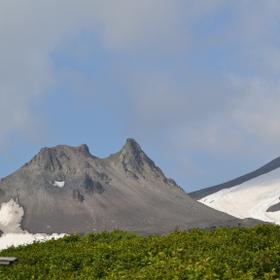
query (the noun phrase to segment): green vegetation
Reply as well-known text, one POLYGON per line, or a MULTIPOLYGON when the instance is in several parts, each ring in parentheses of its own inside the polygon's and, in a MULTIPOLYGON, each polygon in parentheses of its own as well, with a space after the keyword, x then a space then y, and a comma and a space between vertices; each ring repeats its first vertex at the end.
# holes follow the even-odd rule
POLYGON ((106 232, 84 236, 72 235, 56 241, 52 240, 45 243, 37 243, 24 247, 11 248, 1 252, 1 256, 15 256, 19 258, 16 264, 6 267, 0 266, 0 279, 62 279, 66 280, 71 279, 171 279, 280 279, 280 227, 271 225, 262 225, 252 228, 222 228, 210 231, 194 229, 188 232, 175 232, 165 236, 157 236, 141 237, 134 234, 118 231, 110 233, 106 232))

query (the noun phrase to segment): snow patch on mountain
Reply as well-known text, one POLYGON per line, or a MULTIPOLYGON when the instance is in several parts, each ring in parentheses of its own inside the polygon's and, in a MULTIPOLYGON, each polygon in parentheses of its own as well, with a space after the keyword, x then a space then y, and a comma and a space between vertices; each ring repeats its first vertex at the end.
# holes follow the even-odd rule
POLYGON ((0 229, 3 233, 10 232, 14 232, 12 233, 18 232, 22 232, 21 227, 21 223, 24 213, 24 212, 23 208, 12 199, 7 202, 5 202, 1 204, 0 213, 0 229))
POLYGON ((53 186, 60 187, 58 188, 63 188, 65 185, 65 181, 54 181, 53 186))
POLYGON ((65 234, 57 234, 55 233, 50 235, 42 233, 32 234, 28 232, 21 229, 21 222, 24 215, 24 211, 22 207, 12 199, 7 202, 1 203, 0 214, 0 229, 3 233, 0 239, 0 250, 2 250, 12 246, 26 245, 35 242, 43 242, 52 239, 56 239, 61 238, 65 236, 65 234))
POLYGON ((225 189, 222 190, 202 198, 198 201, 204 204, 215 209, 226 213, 241 219, 248 218, 253 218, 272 223, 280 224, 280 211, 271 212, 267 212, 267 209, 275 204, 279 203, 280 193, 280 168, 279 168, 271 172, 260 176, 237 186, 225 189))
POLYGON ((56 234, 56 233, 51 235, 43 234, 37 233, 39 234, 33 234, 26 232, 22 232, 24 233, 7 233, 2 235, 0 239, 0 250, 3 250, 8 248, 12 246, 26 245, 31 244, 34 242, 44 242, 53 239, 57 239, 61 238, 65 236, 65 234, 56 234))

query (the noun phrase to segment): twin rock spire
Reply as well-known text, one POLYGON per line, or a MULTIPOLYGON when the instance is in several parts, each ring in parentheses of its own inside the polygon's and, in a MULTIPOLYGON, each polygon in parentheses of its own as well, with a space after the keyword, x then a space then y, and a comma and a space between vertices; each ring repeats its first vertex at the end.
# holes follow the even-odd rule
POLYGON ((86 168, 89 161, 102 162, 114 162, 118 165, 121 165, 125 171, 138 174, 142 174, 145 168, 149 168, 158 176, 164 176, 162 172, 144 152, 138 143, 134 139, 128 138, 125 144, 120 151, 104 159, 98 158, 91 154, 87 145, 84 144, 77 147, 73 147, 65 145, 60 145, 50 148, 42 148, 38 154, 28 163, 25 165, 35 169, 41 168, 50 171, 74 170, 86 168))

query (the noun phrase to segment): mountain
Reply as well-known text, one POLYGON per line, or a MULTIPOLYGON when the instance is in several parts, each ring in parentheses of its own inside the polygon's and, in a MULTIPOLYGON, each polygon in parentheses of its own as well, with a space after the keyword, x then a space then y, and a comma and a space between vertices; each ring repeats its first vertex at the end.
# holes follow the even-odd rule
POLYGON ((262 167, 252 172, 223 184, 203 189, 189 194, 193 198, 206 205, 220 211, 224 212, 241 219, 248 218, 252 218, 262 220, 262 221, 280 224, 280 156, 262 167))
POLYGON ((174 230, 175 228, 186 229, 194 227, 210 227, 224 225, 251 224, 255 221, 242 221, 198 203, 187 195, 173 180, 166 178, 164 174, 144 152, 136 141, 132 139, 128 139, 120 151, 106 158, 102 159, 92 155, 86 145, 75 147, 61 145, 51 148, 43 148, 34 158, 8 177, 2 179, 0 183, 0 230, 4 232, 20 232, 24 230, 33 233, 72 233, 76 232, 81 233, 104 230, 121 229, 145 234, 152 233, 164 233, 174 230))

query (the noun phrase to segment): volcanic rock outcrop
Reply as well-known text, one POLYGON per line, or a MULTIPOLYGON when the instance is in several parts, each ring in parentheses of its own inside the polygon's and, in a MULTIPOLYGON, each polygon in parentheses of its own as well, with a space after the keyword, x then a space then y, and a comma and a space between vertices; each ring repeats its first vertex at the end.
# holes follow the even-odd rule
POLYGON ((166 178, 164 174, 144 152, 135 140, 129 138, 121 150, 105 159, 101 159, 91 155, 87 146, 73 147, 62 145, 51 148, 43 148, 33 159, 11 175, 1 180, 0 185, 0 202, 3 209, 9 205, 15 207, 2 213, 11 213, 0 216, 0 230, 4 232, 11 228, 18 228, 10 225, 15 220, 20 223, 20 230, 26 230, 33 233, 83 233, 95 231, 119 229, 137 232, 142 234, 170 232, 176 228, 185 229, 196 227, 207 227, 242 224, 250 224, 252 221, 242 221, 198 203, 187 195, 173 180, 166 178), (17 209, 24 209, 19 220, 19 213, 17 209))

